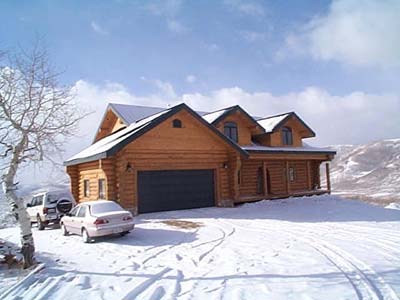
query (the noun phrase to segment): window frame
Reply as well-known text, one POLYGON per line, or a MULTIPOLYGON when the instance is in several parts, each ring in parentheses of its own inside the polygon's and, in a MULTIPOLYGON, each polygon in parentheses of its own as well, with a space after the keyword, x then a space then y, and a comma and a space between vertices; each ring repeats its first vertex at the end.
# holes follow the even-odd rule
POLYGON ((182 121, 179 119, 174 119, 172 122, 172 127, 175 128, 182 128, 182 121))
POLYGON ((106 197, 106 179, 104 178, 99 178, 98 181, 98 199, 105 199, 106 197))
POLYGON ((295 169, 294 167, 289 167, 288 172, 288 176, 289 182, 294 182, 296 180, 295 169))
POLYGON ((293 133, 291 128, 286 126, 281 128, 283 129, 281 130, 282 134, 282 144, 285 145, 289 146, 293 145, 293 133))
POLYGON ((237 123, 232 121, 229 121, 224 123, 224 135, 231 139, 233 141, 237 143, 238 143, 238 128, 237 123))
POLYGON ((88 179, 84 179, 83 182, 83 196, 86 198, 90 197, 90 180, 88 179))

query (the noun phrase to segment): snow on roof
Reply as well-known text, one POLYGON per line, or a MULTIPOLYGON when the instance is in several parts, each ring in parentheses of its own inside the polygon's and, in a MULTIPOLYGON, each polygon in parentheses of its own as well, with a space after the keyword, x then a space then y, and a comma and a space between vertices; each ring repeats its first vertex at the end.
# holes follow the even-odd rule
POLYGON ((257 121, 259 124, 260 125, 265 129, 266 133, 269 133, 273 131, 277 125, 289 115, 290 115, 290 113, 286 113, 281 115, 270 117, 258 120, 257 121))
MULTIPOLYGON (((121 119, 127 125, 134 123, 146 117, 153 115, 162 111, 166 110, 166 108, 156 107, 151 107, 135 105, 124 104, 110 103, 109 105, 116 113, 121 119)), ((200 115, 206 114, 206 112, 196 111, 200 115)))
POLYGON ((249 151, 280 152, 307 152, 314 153, 312 152, 319 153, 336 153, 336 151, 329 148, 324 148, 314 147, 307 145, 305 145, 301 147, 274 147, 264 146, 256 144, 252 144, 254 145, 246 146, 242 146, 242 149, 249 151))
POLYGON ((207 122, 211 124, 212 123, 221 116, 225 113, 231 109, 231 107, 224 109, 209 113, 202 116, 207 122))
POLYGON ((110 107, 117 113, 126 124, 131 124, 137 122, 137 121, 146 117, 160 112, 166 109, 165 108, 155 107, 140 106, 136 105, 123 104, 109 103, 110 107))
POLYGON ((141 129, 145 127, 149 124, 154 120, 163 115, 172 109, 167 109, 162 111, 140 120, 119 131, 116 132, 98 141, 82 151, 65 161, 70 162, 74 160, 80 159, 102 154, 114 147, 124 140, 128 138, 141 129))

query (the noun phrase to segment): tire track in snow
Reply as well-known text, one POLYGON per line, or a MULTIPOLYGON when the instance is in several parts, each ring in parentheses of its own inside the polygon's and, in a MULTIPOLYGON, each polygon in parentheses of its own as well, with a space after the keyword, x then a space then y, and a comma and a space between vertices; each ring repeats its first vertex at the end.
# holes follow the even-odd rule
MULTIPOLYGON (((343 274, 349 282, 355 291, 358 299, 369 299, 384 300, 388 299, 395 300, 400 300, 390 285, 386 283, 382 277, 378 273, 374 271, 372 267, 352 255, 344 250, 325 241, 315 241, 310 234, 305 234, 306 230, 310 233, 310 227, 296 225, 297 228, 302 229, 305 231, 295 231, 280 227, 279 232, 284 232, 296 239, 300 240, 311 247, 323 256, 343 274), (304 236, 299 237, 299 233, 301 232, 304 236)), ((249 228, 238 225, 237 227, 247 230, 266 233, 266 232, 271 231, 271 227, 267 229, 263 227, 257 228, 249 228)), ((321 232, 313 232, 317 234, 321 232)))

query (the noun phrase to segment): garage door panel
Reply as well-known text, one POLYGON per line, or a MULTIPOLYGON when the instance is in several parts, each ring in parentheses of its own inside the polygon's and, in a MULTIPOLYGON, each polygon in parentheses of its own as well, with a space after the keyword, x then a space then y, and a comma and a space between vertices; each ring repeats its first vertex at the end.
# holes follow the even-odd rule
POLYGON ((214 206, 214 175, 213 170, 169 170, 165 171, 138 171, 138 198, 139 213, 173 210, 196 208, 214 206))

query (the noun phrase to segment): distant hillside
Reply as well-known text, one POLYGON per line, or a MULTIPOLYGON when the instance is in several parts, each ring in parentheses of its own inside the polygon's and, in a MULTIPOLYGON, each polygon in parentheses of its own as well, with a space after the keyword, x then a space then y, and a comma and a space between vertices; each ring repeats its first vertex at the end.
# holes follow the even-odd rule
POLYGON ((363 145, 339 145, 329 147, 337 150, 337 155, 331 165, 331 179, 333 192, 370 200, 378 200, 385 203, 392 202, 400 202, 400 139, 389 139, 375 142, 363 145))

